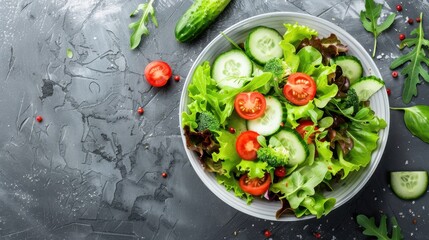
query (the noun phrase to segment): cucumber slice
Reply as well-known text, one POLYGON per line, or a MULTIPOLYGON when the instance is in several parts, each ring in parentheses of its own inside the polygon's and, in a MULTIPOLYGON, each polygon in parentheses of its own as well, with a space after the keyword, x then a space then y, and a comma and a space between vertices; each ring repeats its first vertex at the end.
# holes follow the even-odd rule
POLYGON ((304 141, 300 135, 294 130, 290 129, 283 129, 274 135, 282 144, 289 151, 290 155, 288 163, 288 166, 294 166, 303 163, 307 158, 309 154, 309 151, 308 146, 304 141))
POLYGON ((283 39, 279 32, 274 29, 266 27, 261 26, 253 29, 249 34, 245 42, 245 50, 247 55, 258 64, 263 65, 271 59, 274 58, 283 58, 283 51, 279 44, 283 39))
POLYGON ((352 84, 361 78, 363 73, 363 68, 361 63, 359 59, 354 56, 340 56, 334 59, 334 63, 341 67, 344 76, 348 78, 349 79, 351 84, 352 84))
POLYGON ((248 130, 254 131, 261 135, 266 136, 273 134, 279 129, 283 118, 283 108, 281 102, 277 99, 271 96, 268 96, 265 98, 266 102, 266 108, 263 116, 253 120, 248 120, 247 123, 248 130))
POLYGON ((360 79, 351 85, 350 88, 352 88, 355 90, 358 97, 360 101, 367 101, 370 97, 384 86, 384 81, 374 76, 367 76, 369 77, 364 77, 360 79))
POLYGON ((393 191, 399 198, 407 200, 411 200, 416 199, 423 195, 427 191, 428 183, 428 173, 425 171, 400 171, 396 172, 390 172, 390 179, 391 187, 393 191))
POLYGON ((251 61, 243 51, 236 49, 234 49, 219 55, 215 60, 212 66, 211 76, 217 83, 218 87, 223 88, 239 88, 243 86, 249 80, 252 75, 253 71, 253 65, 251 61))

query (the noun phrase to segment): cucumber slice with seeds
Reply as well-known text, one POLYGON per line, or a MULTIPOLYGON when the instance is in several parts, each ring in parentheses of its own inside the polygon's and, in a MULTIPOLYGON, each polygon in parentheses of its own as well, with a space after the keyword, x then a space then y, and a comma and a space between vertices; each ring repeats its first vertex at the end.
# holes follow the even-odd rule
POLYGON ((425 171, 399 171, 395 172, 390 172, 390 179, 391 187, 393 191, 399 198, 407 200, 411 200, 416 199, 422 196, 427 191, 428 185, 428 173, 425 171))
POLYGON ((258 64, 263 65, 273 58, 283 58, 283 51, 279 44, 283 39, 279 32, 274 29, 266 27, 261 26, 253 29, 249 34, 245 42, 245 50, 247 55, 258 64))
POLYGON ((350 88, 354 89, 360 101, 366 101, 374 94, 384 86, 384 81, 374 76, 367 76, 369 77, 364 77, 360 79, 356 82, 351 85, 350 88))
POLYGON ((252 75, 253 71, 253 64, 251 61, 243 51, 236 49, 234 49, 221 54, 215 59, 215 60, 212 66, 212 70, 211 75, 212 77, 220 88, 238 88, 242 87, 245 83, 249 81, 252 75))
POLYGON ((264 114, 260 117, 256 119, 247 121, 247 125, 248 129, 256 132, 261 135, 266 136, 270 135, 276 132, 280 127, 283 117, 283 108, 281 102, 277 99, 271 96, 265 97, 266 103, 266 108, 264 114))
POLYGON ((289 157, 288 166, 294 166, 303 163, 307 158, 309 154, 309 150, 308 146, 302 138, 295 130, 291 129, 284 128, 274 135, 286 148, 289 152, 290 156, 289 157))

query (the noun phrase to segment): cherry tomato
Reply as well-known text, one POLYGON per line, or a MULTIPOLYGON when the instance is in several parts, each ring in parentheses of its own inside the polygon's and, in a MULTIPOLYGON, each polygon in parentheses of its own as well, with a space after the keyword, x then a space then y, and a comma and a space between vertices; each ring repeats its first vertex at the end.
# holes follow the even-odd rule
POLYGON ((275 176, 280 177, 278 178, 282 178, 286 176, 286 170, 284 166, 278 166, 280 167, 276 167, 274 172, 275 176))
MULTIPOLYGON (((299 122, 299 126, 296 129, 296 130, 301 136, 305 141, 305 135, 307 134, 307 130, 304 129, 309 126, 313 126, 314 125, 313 121, 309 120, 302 120, 299 122)), ((308 144, 310 144, 314 142, 315 134, 316 133, 312 133, 308 138, 307 141, 308 144)), ((316 125, 315 130, 319 129, 318 128, 316 125)))
POLYGON ((153 61, 146 66, 144 73, 145 77, 149 84, 155 87, 161 87, 165 85, 171 77, 172 75, 172 70, 168 63, 161 61, 153 61))
POLYGON ((263 178, 249 178, 247 174, 241 176, 239 180, 239 185, 241 189, 245 192, 255 196, 259 196, 263 194, 269 189, 271 182, 271 177, 269 173, 266 173, 263 178))
POLYGON ((255 160, 257 157, 257 151, 260 147, 260 145, 257 140, 257 138, 259 134, 253 131, 246 131, 241 133, 238 137, 236 141, 236 150, 239 156, 244 160, 255 160))
POLYGON ((307 104, 310 100, 314 99, 316 92, 316 84, 314 80, 308 75, 304 73, 292 73, 288 78, 286 85, 284 86, 283 93, 285 95, 286 99, 296 105, 303 105, 307 104))
POLYGON ((235 97, 235 99, 234 106, 236 111, 240 117, 249 120, 255 119, 263 115, 266 107, 266 102, 265 98, 261 93, 257 92, 243 92, 239 94, 235 97))

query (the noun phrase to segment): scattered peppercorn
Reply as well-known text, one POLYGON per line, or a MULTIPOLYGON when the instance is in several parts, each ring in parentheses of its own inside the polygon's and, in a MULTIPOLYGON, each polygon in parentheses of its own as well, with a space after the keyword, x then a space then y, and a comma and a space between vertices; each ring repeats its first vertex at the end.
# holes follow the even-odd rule
POLYGON ((285 167, 281 166, 280 167, 276 167, 274 172, 275 176, 280 177, 278 178, 282 178, 286 176, 286 171, 285 167))
POLYGON ((37 116, 36 117, 36 121, 40 123, 41 122, 43 121, 43 117, 39 115, 37 116))
POLYGON ((138 114, 142 115, 144 113, 144 109, 142 107, 138 107, 137 111, 138 113, 138 114))
POLYGON ((399 38, 401 41, 405 39, 406 38, 405 34, 401 34, 400 33, 399 38))
POLYGON ((174 78, 175 81, 180 81, 181 77, 179 75, 175 75, 174 78))
POLYGON ((402 6, 403 5, 399 4, 397 5, 396 6, 396 10, 400 12, 403 10, 402 6))
POLYGON ((161 174, 163 178, 166 178, 167 177, 167 173, 166 172, 162 172, 162 174, 161 174))
POLYGON ((412 221, 413 224, 415 225, 417 222, 418 221, 414 218, 412 221))
POLYGON ((313 234, 315 238, 319 239, 320 237, 321 239, 321 233, 317 232, 314 232, 313 234))
POLYGON ((236 130, 232 127, 230 127, 229 130, 230 133, 235 134, 236 132, 236 130))
POLYGON ((271 231, 267 230, 264 231, 264 236, 267 238, 271 237, 272 234, 271 231))
POLYGON ((413 19, 412 18, 408 18, 407 22, 410 24, 413 24, 413 19))
POLYGON ((419 17, 417 17, 416 20, 416 22, 421 22, 421 18, 419 17))
POLYGON ((388 88, 386 90, 388 96, 392 95, 391 94, 391 90, 392 89, 388 88))
POLYGON ((397 78, 398 76, 398 72, 397 71, 393 71, 391 74, 393 78, 397 78))
POLYGON ((284 123, 282 121, 280 124, 280 127, 284 127, 284 123))

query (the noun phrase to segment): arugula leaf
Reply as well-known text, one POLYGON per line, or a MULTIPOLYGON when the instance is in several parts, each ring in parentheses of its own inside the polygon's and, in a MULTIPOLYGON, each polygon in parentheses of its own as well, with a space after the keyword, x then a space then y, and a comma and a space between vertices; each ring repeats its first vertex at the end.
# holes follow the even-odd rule
POLYGON ((391 239, 388 235, 387 224, 387 219, 386 215, 383 214, 381 217, 379 226, 376 225, 374 217, 369 218, 364 215, 361 214, 356 217, 357 222, 360 226, 364 228, 363 234, 367 236, 370 236, 377 237, 377 239, 386 240, 399 240, 403 239, 402 232, 401 234, 401 229, 398 224, 396 218, 392 217, 391 219, 392 231, 392 235, 391 239))
POLYGON ((366 0, 365 3, 365 12, 363 9, 360 13, 360 19, 364 28, 369 32, 373 33, 374 37, 374 44, 372 57, 374 57, 376 52, 377 42, 377 38, 381 33, 382 32, 391 26, 394 21, 396 14, 393 13, 388 16, 385 20, 385 21, 380 24, 377 24, 379 18, 381 13, 382 5, 382 4, 375 3, 374 0, 366 0))
MULTIPOLYGON (((392 62, 389 69, 395 69, 404 64, 410 62, 408 65, 403 68, 401 72, 405 77, 402 99, 404 103, 409 103, 413 96, 417 96, 417 84, 420 84, 420 76, 427 82, 429 82, 429 75, 426 69, 421 65, 424 64, 429 68, 429 58, 426 56, 424 48, 425 47, 429 48, 429 40, 425 39, 424 36, 423 26, 421 21, 418 27, 411 32, 411 35, 415 35, 415 38, 408 38, 402 41, 400 45, 400 49, 402 49, 406 46, 410 48, 414 47, 411 51, 392 62)), ((420 13, 420 17, 422 20, 422 13, 420 13)))
POLYGON ((416 106, 404 108, 390 108, 393 110, 402 110, 405 112, 404 115, 404 121, 406 126, 411 133, 427 143, 429 143, 429 106, 427 105, 416 105, 416 106))
POLYGON ((128 28, 133 30, 133 32, 130 38, 130 49, 134 49, 139 45, 141 41, 142 35, 148 35, 149 31, 146 25, 149 21, 149 14, 151 17, 151 19, 156 28, 157 26, 158 28, 158 23, 156 18, 155 11, 152 4, 153 4, 154 0, 149 0, 149 3, 139 4, 136 10, 130 14, 130 17, 134 17, 136 15, 141 11, 143 12, 142 16, 139 21, 134 22, 130 24, 129 24, 128 28))

